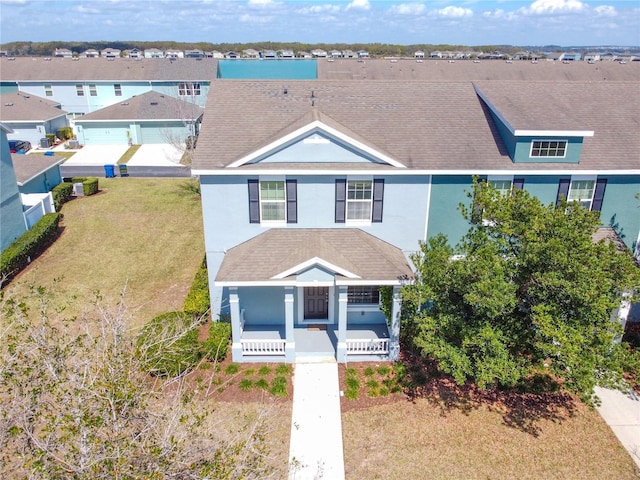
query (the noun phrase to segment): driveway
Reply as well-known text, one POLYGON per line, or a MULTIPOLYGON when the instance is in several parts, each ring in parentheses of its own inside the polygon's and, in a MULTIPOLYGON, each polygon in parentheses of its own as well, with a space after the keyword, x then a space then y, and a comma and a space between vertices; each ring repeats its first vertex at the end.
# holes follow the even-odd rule
POLYGON ((99 166, 116 164, 117 162, 128 149, 128 145, 87 145, 82 148, 64 163, 66 165, 99 166))
POLYGON ((182 150, 171 144, 147 144, 141 146, 131 159, 127 163, 128 166, 179 166, 183 154, 182 150))

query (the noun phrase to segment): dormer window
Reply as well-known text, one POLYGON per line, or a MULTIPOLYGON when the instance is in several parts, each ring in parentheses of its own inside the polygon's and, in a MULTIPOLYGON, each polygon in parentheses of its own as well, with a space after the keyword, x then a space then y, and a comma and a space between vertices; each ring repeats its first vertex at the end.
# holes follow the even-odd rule
POLYGON ((543 158, 563 158, 566 156, 567 142, 566 140, 533 140, 531 146, 530 157, 543 158))

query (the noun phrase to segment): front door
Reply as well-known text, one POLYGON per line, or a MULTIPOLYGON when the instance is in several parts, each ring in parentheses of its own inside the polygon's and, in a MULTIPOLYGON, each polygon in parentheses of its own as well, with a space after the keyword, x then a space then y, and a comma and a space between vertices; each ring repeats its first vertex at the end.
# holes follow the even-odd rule
POLYGON ((328 319, 328 303, 329 287, 304 287, 304 319, 328 319))

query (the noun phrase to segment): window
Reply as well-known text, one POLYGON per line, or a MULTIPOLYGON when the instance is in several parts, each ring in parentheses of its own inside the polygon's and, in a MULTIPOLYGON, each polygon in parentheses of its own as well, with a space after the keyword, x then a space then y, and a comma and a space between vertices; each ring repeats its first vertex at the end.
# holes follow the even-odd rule
POLYGON ((52 84, 45 84, 44 87, 45 92, 45 96, 49 97, 53 96, 52 84))
POLYGON ((77 96, 81 97, 84 96, 84 89, 82 84, 76 84, 76 90, 77 96))
POLYGON ((353 220, 371 220, 372 192, 372 181, 349 181, 347 185, 346 219, 346 221, 353 220))
POLYGON ((348 304, 357 305, 379 305, 379 288, 376 286, 349 286, 347 295, 348 297, 348 304))
POLYGON ((382 222, 384 185, 384 179, 364 180, 354 180, 336 179, 336 186, 335 209, 335 223, 356 222, 382 222))
POLYGON ((591 209, 591 205, 593 198, 595 187, 595 180, 572 180, 570 186, 567 198, 567 202, 577 202, 582 206, 588 209, 591 209))
POLYGON ((122 91, 121 84, 114 84, 114 92, 115 96, 122 96, 122 91))
POLYGON ((90 84, 89 87, 90 92, 90 96, 97 96, 97 89, 96 84, 90 84))
POLYGON ((286 180, 248 180, 249 196, 249 207, 250 223, 282 223, 286 221, 288 223, 297 223, 297 180, 288 179, 286 180))
POLYGON ((492 187, 498 191, 501 196, 505 197, 509 195, 511 191, 512 185, 512 180, 508 179, 494 179, 488 178, 488 182, 492 187))
POLYGON ((181 82, 178 88, 178 92, 180 96, 201 96, 201 87, 200 83, 181 82))
POLYGON ((564 158, 566 153, 567 141, 532 141, 530 157, 551 157, 564 158))
POLYGON ((264 181, 260 183, 260 205, 261 221, 265 222, 272 221, 285 221, 285 213, 286 201, 285 196, 284 181, 264 181))

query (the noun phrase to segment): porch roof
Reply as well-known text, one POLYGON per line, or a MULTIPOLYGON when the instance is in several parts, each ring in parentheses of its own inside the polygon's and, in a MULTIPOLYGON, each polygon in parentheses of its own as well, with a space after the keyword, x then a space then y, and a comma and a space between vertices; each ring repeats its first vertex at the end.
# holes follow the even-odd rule
POLYGON ((298 228, 273 228, 227 251, 215 280, 217 286, 268 285, 297 285, 297 274, 313 268, 319 268, 334 274, 336 284, 355 284, 398 285, 404 279, 413 278, 413 273, 408 261, 400 249, 357 228, 310 229, 298 228))

